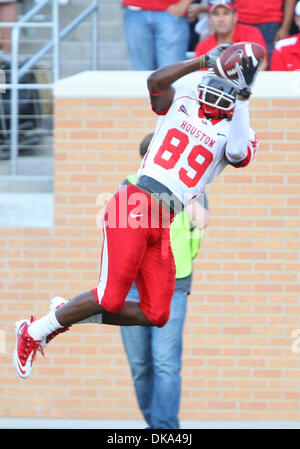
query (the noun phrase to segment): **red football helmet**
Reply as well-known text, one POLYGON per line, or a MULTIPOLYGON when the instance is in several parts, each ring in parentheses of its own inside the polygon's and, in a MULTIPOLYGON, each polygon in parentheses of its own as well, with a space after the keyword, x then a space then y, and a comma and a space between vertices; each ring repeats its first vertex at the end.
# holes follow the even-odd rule
POLYGON ((198 90, 199 94, 198 97, 203 114, 208 118, 213 119, 232 118, 237 94, 237 88, 235 84, 229 80, 226 80, 217 76, 213 71, 208 71, 203 77, 201 81, 198 85, 198 90))

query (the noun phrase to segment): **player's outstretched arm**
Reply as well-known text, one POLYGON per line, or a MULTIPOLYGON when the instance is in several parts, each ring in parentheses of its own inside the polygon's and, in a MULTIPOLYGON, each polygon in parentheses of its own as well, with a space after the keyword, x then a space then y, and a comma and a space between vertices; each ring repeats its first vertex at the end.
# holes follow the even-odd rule
POLYGON ((239 97, 236 101, 234 113, 231 121, 225 153, 227 161, 232 165, 238 165, 246 158, 248 153, 249 133, 250 122, 249 115, 249 99, 239 99, 239 97))
POLYGON ((165 66, 153 72, 148 78, 147 82, 152 106, 154 110, 158 113, 167 109, 171 106, 174 96, 174 89, 172 85, 175 81, 188 74, 201 69, 206 68, 205 56, 200 56, 199 58, 183 61, 165 66))
POLYGON ((231 122, 225 154, 229 163, 233 165, 241 166, 241 162, 250 156, 248 155, 249 149, 249 131, 250 127, 249 110, 249 99, 252 93, 251 88, 253 85, 256 77, 261 65, 262 61, 261 59, 255 67, 250 56, 248 62, 242 57, 242 70, 237 62, 236 69, 238 74, 237 87, 238 96, 236 102, 233 117, 231 122))
POLYGON ((150 95, 151 103, 154 110, 158 113, 167 109, 171 106, 174 96, 174 90, 172 86, 173 83, 182 77, 192 72, 206 68, 213 67, 217 58, 221 53, 225 49, 231 44, 226 43, 218 46, 205 55, 200 56, 200 57, 172 64, 166 66, 156 70, 148 78, 147 83, 150 95))

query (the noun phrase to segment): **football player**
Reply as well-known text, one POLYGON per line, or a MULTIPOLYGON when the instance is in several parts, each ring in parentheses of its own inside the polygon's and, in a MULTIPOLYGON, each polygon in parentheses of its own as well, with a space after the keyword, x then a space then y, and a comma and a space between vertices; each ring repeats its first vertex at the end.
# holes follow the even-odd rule
POLYGON ((103 239, 100 280, 96 288, 80 294, 69 301, 57 297, 53 302, 49 314, 37 320, 21 320, 16 323, 17 340, 13 358, 17 373, 23 378, 30 376, 33 360, 38 349, 43 352, 43 347, 56 335, 67 330, 72 325, 85 320, 113 325, 137 325, 162 327, 168 321, 171 301, 175 286, 175 266, 169 238, 169 226, 175 214, 181 212, 228 164, 238 167, 244 167, 254 159, 258 141, 249 126, 249 100, 252 85, 261 64, 254 66, 251 59, 242 61, 242 68, 236 64, 238 76, 235 81, 219 78, 211 71, 207 72, 199 84, 197 93, 186 87, 177 85, 176 81, 188 74, 206 67, 212 68, 223 50, 231 44, 222 44, 201 57, 173 64, 157 70, 148 77, 148 85, 152 107, 158 118, 155 133, 139 169, 137 185, 130 184, 115 194, 106 207, 103 223, 103 239), (134 281, 139 289, 140 302, 124 301, 134 281))

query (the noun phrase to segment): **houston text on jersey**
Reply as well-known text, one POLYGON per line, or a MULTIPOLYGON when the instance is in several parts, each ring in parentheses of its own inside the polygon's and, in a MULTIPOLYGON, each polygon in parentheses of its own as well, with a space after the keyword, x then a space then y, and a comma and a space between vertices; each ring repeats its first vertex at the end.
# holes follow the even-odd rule
POLYGON ((211 148, 213 147, 216 141, 204 133, 199 129, 186 121, 183 121, 180 126, 180 128, 185 130, 187 132, 195 137, 200 139, 200 141, 207 145, 211 148))

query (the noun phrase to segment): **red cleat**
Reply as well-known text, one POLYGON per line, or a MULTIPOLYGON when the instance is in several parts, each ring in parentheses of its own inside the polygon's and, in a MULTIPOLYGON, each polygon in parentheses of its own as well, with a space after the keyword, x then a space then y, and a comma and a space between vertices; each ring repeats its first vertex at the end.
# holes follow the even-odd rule
POLYGON ((37 350, 41 351, 42 355, 44 355, 43 349, 41 341, 35 340, 28 334, 28 326, 36 319, 32 316, 30 320, 21 320, 16 322, 15 326, 16 336, 16 345, 13 356, 13 360, 15 368, 18 374, 22 378, 26 378, 30 376, 32 368, 32 364, 34 360, 37 350))

